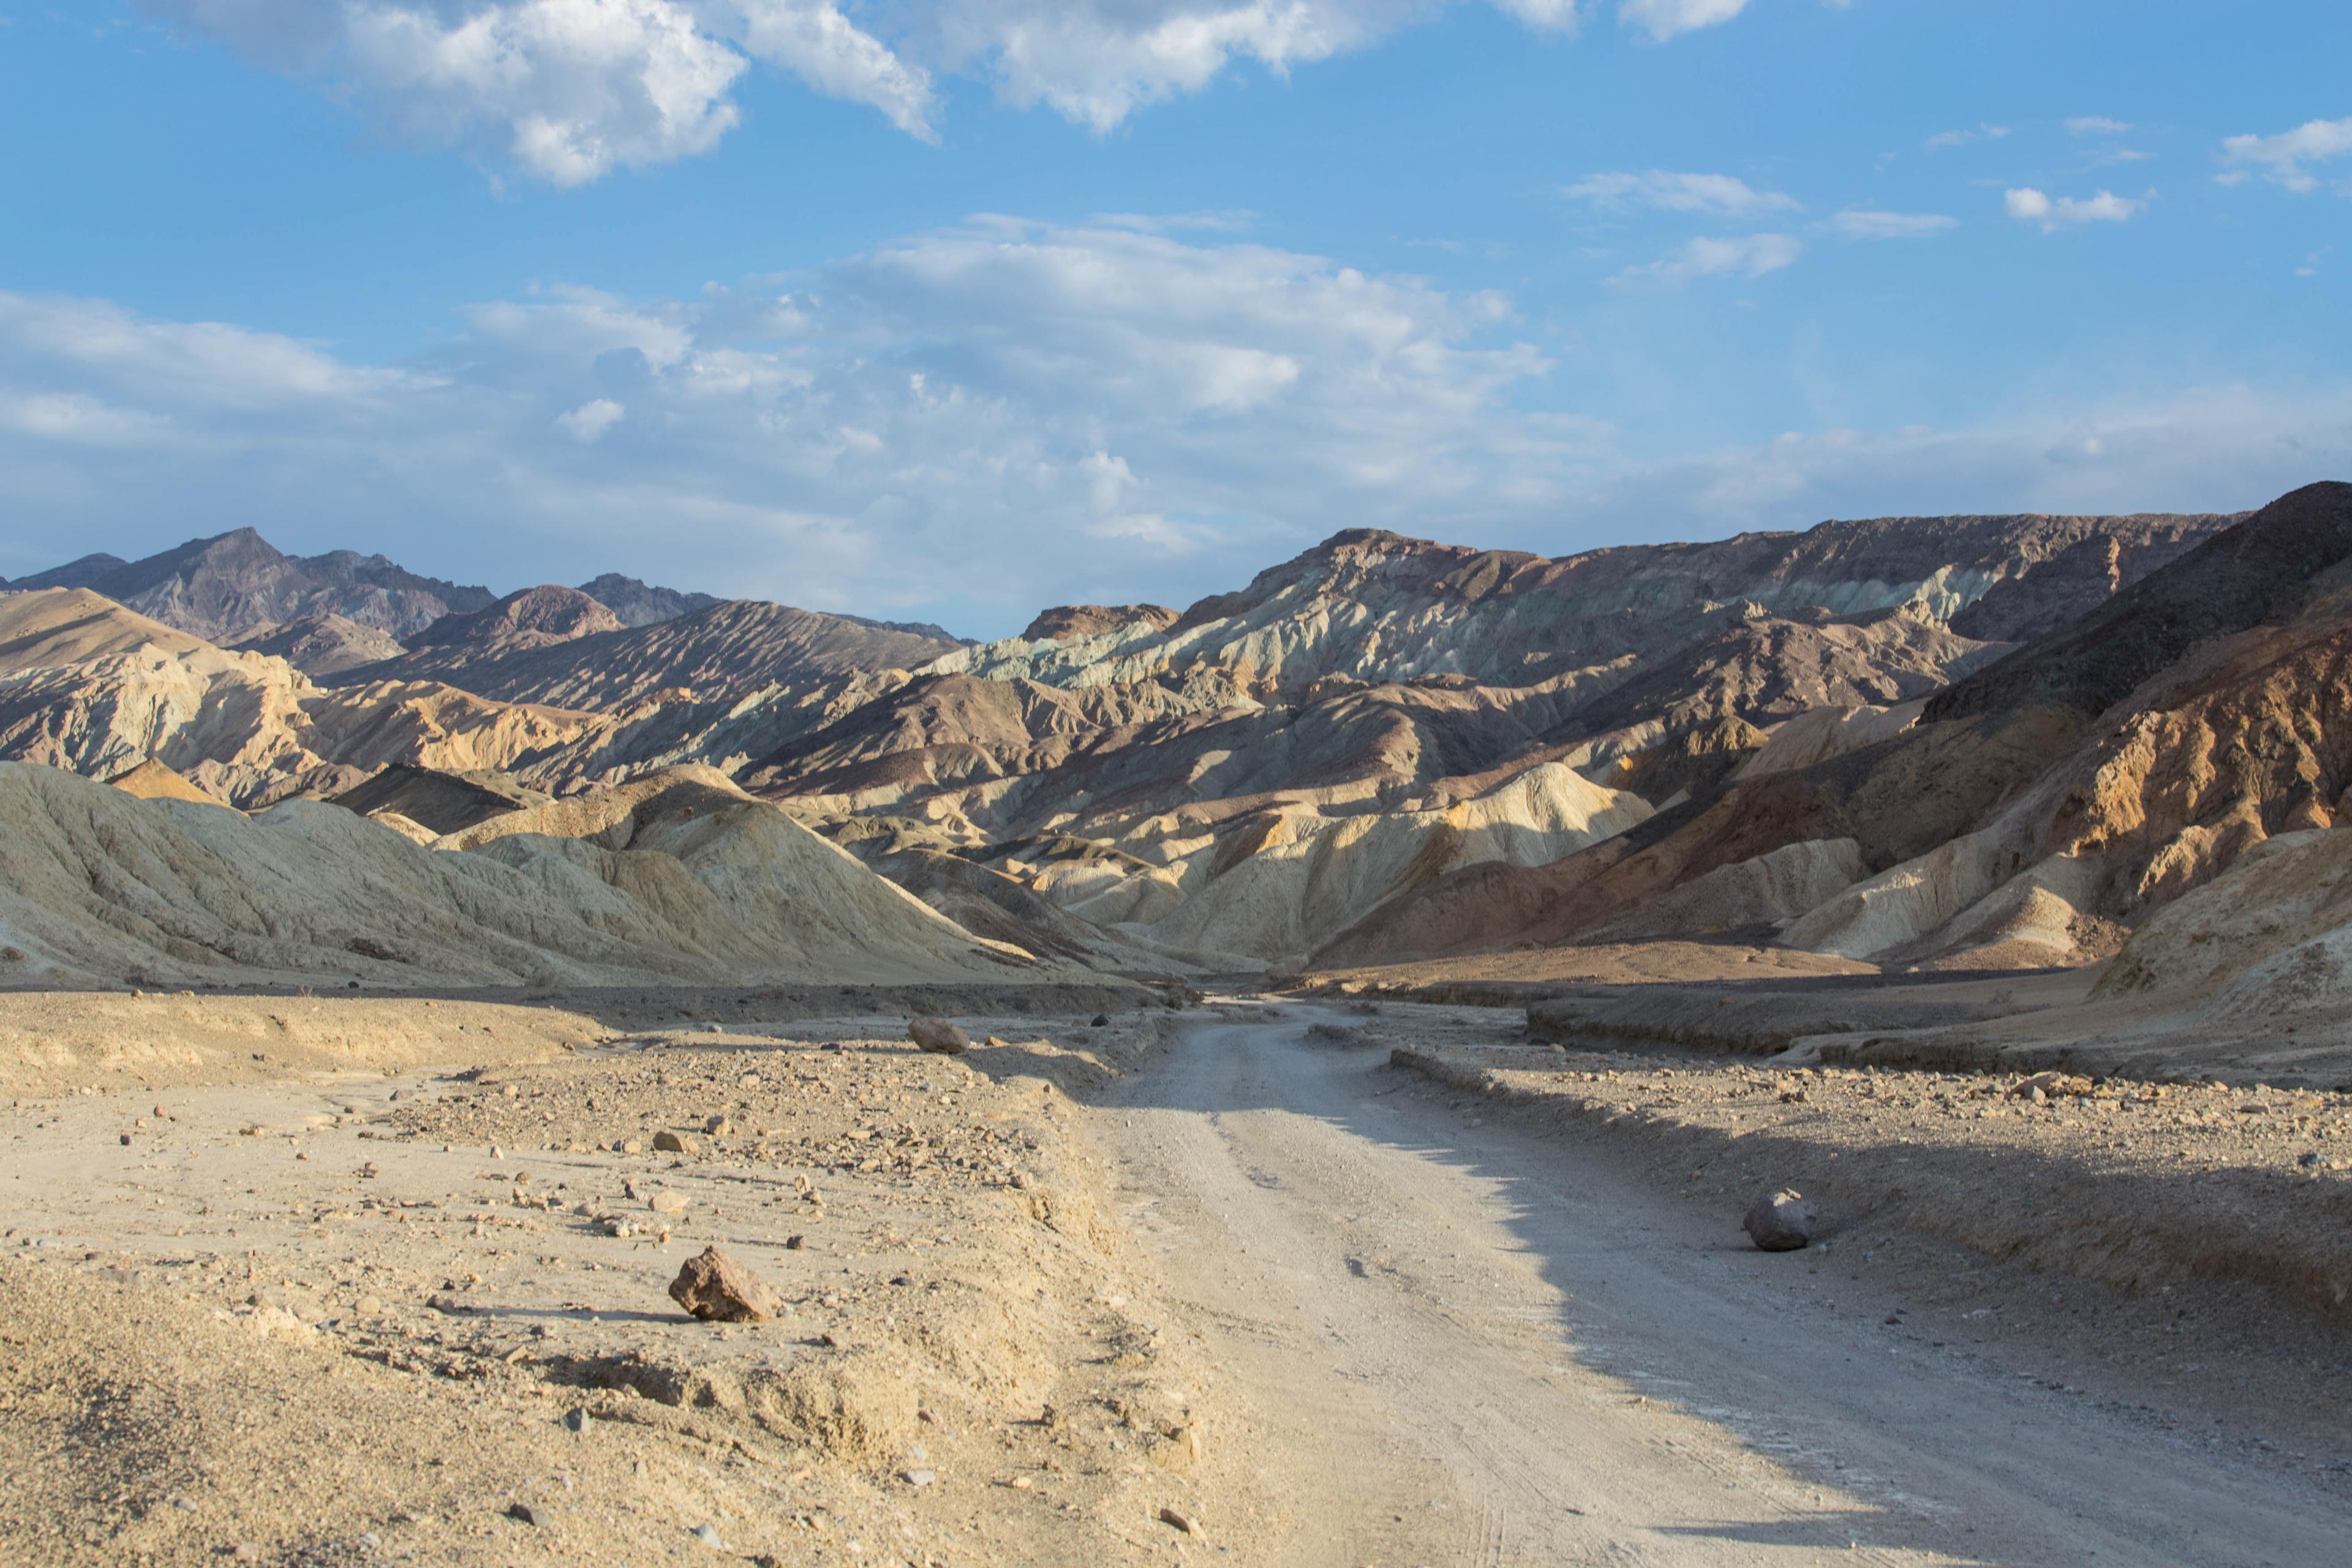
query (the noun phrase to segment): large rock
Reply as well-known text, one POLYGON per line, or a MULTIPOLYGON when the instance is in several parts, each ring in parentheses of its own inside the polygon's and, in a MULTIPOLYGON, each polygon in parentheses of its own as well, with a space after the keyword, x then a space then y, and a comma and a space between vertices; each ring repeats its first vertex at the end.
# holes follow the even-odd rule
POLYGON ((1817 1216, 1814 1206, 1793 1189, 1783 1189, 1760 1196, 1746 1215, 1744 1227, 1759 1249, 1774 1252, 1801 1249, 1810 1244, 1817 1216))
POLYGON ((969 1035, 960 1026, 935 1016, 922 1016, 910 1020, 908 1026, 908 1036, 923 1052, 933 1054, 959 1055, 970 1048, 971 1042, 969 1035))
POLYGON ((669 1294, 681 1307, 699 1320, 729 1322, 764 1321, 775 1317, 782 1304, 775 1291, 737 1260, 712 1246, 685 1263, 669 1287, 669 1294))

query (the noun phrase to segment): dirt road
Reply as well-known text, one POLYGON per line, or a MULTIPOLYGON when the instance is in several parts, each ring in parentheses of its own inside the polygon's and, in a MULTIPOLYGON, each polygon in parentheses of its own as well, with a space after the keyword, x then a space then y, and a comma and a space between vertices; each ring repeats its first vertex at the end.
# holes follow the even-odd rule
POLYGON ((2241 1466, 2126 1413, 2138 1406, 2022 1381, 2001 1353, 1918 1347, 1876 1331, 1880 1303, 1821 1253, 1765 1256, 1748 1247, 1731 1214, 1696 1215, 1618 1170, 1387 1067, 1385 1052, 1307 1044, 1311 1011, 1204 1026, 1116 1092, 1105 1113, 1129 1220, 1220 1363, 1255 1393, 1272 1446, 1329 1495, 1318 1563, 1397 1564, 1742 1563, 2304 1564, 2341 1561, 2347 1519, 2339 1502, 2291 1475, 2241 1466), (1823 1268, 1832 1268, 1845 1311, 1823 1311, 1823 1268))

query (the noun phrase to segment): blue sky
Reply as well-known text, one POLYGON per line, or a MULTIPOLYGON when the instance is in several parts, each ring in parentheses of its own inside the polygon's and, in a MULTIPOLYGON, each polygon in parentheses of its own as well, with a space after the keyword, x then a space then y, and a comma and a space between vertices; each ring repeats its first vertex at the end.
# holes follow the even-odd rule
POLYGON ((1364 525, 1546 552, 1885 513, 2231 509, 2352 468, 2352 9, 2338 5, 1878 0, 89 0, 72 7, 0 4, 0 574, 19 574, 94 548, 131 555, 250 521, 286 549, 380 549, 416 569, 508 588, 616 569, 685 586, 1006 633, 1054 601, 1195 598, 1344 527, 1364 525))

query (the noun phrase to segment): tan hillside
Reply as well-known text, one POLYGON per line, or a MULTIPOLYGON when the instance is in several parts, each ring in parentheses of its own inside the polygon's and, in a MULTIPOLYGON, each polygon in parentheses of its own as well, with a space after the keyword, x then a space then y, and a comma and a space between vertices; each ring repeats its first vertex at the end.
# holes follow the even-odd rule
POLYGON ((105 781, 110 785, 141 799, 154 800, 178 800, 225 806, 227 803, 196 786, 155 759, 151 758, 126 772, 105 781))

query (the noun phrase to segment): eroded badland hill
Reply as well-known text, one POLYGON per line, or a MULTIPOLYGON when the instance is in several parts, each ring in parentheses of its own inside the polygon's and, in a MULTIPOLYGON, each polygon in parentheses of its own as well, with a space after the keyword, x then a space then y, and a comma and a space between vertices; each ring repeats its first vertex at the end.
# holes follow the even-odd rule
POLYGON ((247 531, 132 563, 94 555, 0 592, 0 1562, 1514 1563, 1796 1562, 2326 1561, 2352 1480, 2338 1416, 2352 1275, 2352 906, 2336 826, 2352 778, 2352 485, 2317 484, 2237 515, 1896 518, 1552 559, 1350 531, 1192 607, 1057 605, 1003 642, 604 578, 498 596, 348 552, 289 558, 247 531), (698 1320, 669 1288, 709 1247, 749 1274, 755 1310, 698 1320), (1783 1188, 1813 1212, 1811 1247, 1758 1252, 1740 1216, 1783 1188), (958 1025, 968 1049, 918 1049, 916 1016, 958 1025))

